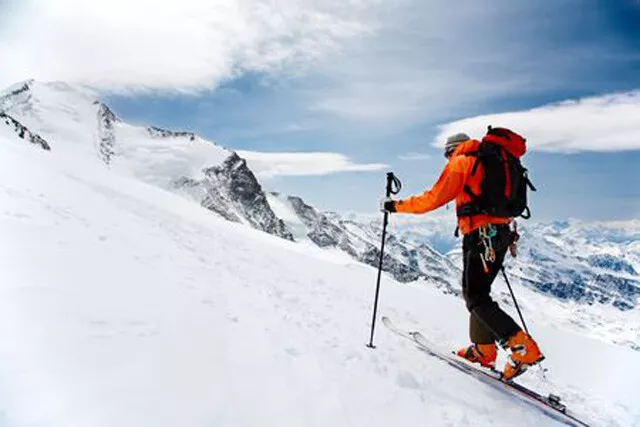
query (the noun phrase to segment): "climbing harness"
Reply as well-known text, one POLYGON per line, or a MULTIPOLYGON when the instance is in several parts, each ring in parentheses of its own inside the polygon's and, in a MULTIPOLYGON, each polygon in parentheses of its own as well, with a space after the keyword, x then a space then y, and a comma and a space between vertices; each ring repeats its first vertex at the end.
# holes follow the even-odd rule
POLYGON ((495 250, 493 247, 492 238, 497 235, 497 228, 492 224, 487 224, 479 228, 479 233, 481 241, 480 243, 484 246, 484 252, 480 254, 484 269, 484 270, 487 275, 490 271, 488 264, 495 262, 496 258, 495 250))
POLYGON ((510 233, 510 237, 509 242, 510 240, 509 250, 512 257, 516 258, 517 256, 517 244, 520 238, 520 236, 518 232, 518 228, 517 223, 514 219, 513 223, 514 227, 511 231, 510 233))

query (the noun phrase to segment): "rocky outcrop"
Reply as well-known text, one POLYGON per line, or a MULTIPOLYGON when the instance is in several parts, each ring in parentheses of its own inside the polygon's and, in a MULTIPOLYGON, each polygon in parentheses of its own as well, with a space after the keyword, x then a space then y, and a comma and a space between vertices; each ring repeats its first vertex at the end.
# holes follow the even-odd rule
POLYGON ((111 163, 112 158, 114 155, 114 149, 116 141, 115 124, 118 120, 116 116, 104 103, 96 102, 98 106, 97 119, 97 147, 98 155, 107 165, 111 163))
POLYGON ((45 150, 49 151, 51 148, 47 141, 36 133, 31 132, 28 128, 12 117, 4 113, 0 112, 0 121, 14 130, 17 136, 22 139, 32 144, 36 145, 45 150))
POLYGON ((245 222, 254 227, 269 233, 293 241, 293 236, 282 220, 276 217, 269 204, 262 188, 252 171, 248 167, 246 161, 233 152, 221 165, 208 168, 204 170, 206 178, 203 183, 207 195, 202 201, 203 206, 232 221, 245 222))
POLYGON ((165 138, 172 137, 185 137, 192 141, 196 140, 196 136, 193 132, 179 131, 173 131, 153 126, 147 128, 147 131, 151 137, 157 137, 165 138))
MULTIPOLYGON (((284 196, 273 192, 272 195, 287 203, 306 228, 306 237, 321 248, 335 248, 340 250, 359 261, 375 268, 379 267, 381 235, 382 225, 377 222, 366 222, 347 219, 336 213, 326 213, 320 212, 304 202, 301 198, 293 196, 284 196)), ((456 294, 460 292, 455 285, 459 272, 446 257, 439 254, 426 244, 414 245, 401 240, 392 234, 388 232, 382 269, 401 282, 410 282, 418 280, 426 280, 435 284, 446 293, 456 294)))
POLYGON ((14 104, 14 99, 19 98, 25 97, 28 99, 30 96, 30 89, 33 84, 33 80, 29 80, 13 86, 0 94, 0 113, 3 112, 14 104))

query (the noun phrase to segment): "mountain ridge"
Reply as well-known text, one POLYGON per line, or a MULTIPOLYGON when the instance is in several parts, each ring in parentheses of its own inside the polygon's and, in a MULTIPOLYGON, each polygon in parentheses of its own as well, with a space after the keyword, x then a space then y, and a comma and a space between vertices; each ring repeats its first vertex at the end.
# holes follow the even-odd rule
POLYGON ((236 152, 206 140, 191 132, 169 130, 154 126, 144 127, 130 125, 124 122, 89 89, 61 82, 43 83, 29 80, 11 86, 0 94, 0 110, 7 122, 11 119, 20 125, 18 134, 27 134, 31 142, 53 152, 76 157, 83 162, 98 162, 109 168, 135 177, 150 184, 194 198, 206 208, 233 221, 246 223, 265 232, 290 240, 291 235, 282 222, 272 212, 260 183, 236 152))
MULTIPOLYGON (((228 220, 241 223, 288 240, 307 241, 321 248, 339 251, 362 263, 377 268, 380 255, 381 215, 343 214, 319 211, 299 197, 266 192, 243 158, 234 151, 202 138, 193 132, 169 130, 154 126, 133 126, 124 122, 90 90, 60 82, 47 84, 29 80, 14 85, 0 94, 0 112, 9 130, 46 150, 73 155, 82 152, 81 162, 90 158, 109 168, 193 199, 209 210, 228 220)), ((611 305, 621 311, 637 309, 640 292, 640 221, 620 224, 584 223, 569 220, 543 224, 523 225, 519 259, 507 262, 507 270, 516 283, 562 301, 573 301, 583 304, 611 305)), ((460 242, 453 239, 453 213, 451 218, 426 219, 418 221, 393 214, 382 268, 399 282, 427 281, 434 284, 444 292, 460 295, 460 242)))

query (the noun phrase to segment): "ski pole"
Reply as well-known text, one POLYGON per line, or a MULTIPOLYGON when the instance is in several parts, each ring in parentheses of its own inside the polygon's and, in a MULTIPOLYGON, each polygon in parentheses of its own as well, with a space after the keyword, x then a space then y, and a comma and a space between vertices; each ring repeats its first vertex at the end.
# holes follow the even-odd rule
MULTIPOLYGON (((527 335, 531 336, 529 332, 518 304, 507 276, 503 265, 501 268, 504 278, 509 290, 515 305, 516 309, 518 313, 524 329, 527 335)), ((547 369, 543 368, 541 363, 539 363, 538 366, 544 380, 547 381, 546 370, 547 369)))
POLYGON ((503 275, 511 295, 523 326, 525 331, 528 335, 530 335, 522 314, 511 286, 505 271, 504 266, 502 266, 501 269, 503 275))
MULTIPOLYGON (((370 348, 375 348, 374 344, 373 344, 379 296, 384 251, 386 236, 386 231, 388 223, 389 212, 384 211, 383 223, 382 238, 378 270, 377 280, 374 303, 370 341, 367 345, 370 348)), ((387 173, 386 196, 388 198, 393 194, 397 194, 401 189, 401 181, 391 172, 387 173)))

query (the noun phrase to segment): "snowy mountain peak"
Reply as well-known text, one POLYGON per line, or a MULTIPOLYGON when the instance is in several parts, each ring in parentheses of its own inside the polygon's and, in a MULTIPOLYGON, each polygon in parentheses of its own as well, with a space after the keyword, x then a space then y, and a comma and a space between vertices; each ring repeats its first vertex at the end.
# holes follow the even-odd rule
POLYGON ((201 204, 228 219, 249 224, 258 229, 289 239, 291 235, 273 213, 261 188, 251 170, 240 162, 236 153, 197 136, 190 132, 177 132, 153 126, 147 127, 134 126, 122 121, 106 104, 102 103, 91 89, 62 82, 43 83, 31 80, 13 85, 1 93, 0 105, 5 121, 13 126, 19 134, 38 135, 29 138, 31 142, 50 148, 53 154, 76 162, 107 166, 114 172, 134 177, 146 183, 196 199, 201 204), (216 171, 214 180, 210 173, 216 171))
POLYGON ((67 112, 79 109, 83 109, 87 106, 95 103, 98 99, 97 94, 92 90, 86 87, 62 82, 39 82, 32 79, 11 86, 0 93, 0 105, 3 110, 9 110, 19 108, 34 108, 40 111, 45 111, 54 107, 67 106, 67 112))
POLYGON ((7 127, 0 125, 0 133, 6 134, 7 133, 11 134, 12 132, 19 138, 39 146, 46 151, 50 150, 50 145, 41 137, 37 134, 31 132, 28 128, 12 117, 0 111, 0 120, 7 127))
POLYGON ((14 85, 5 91, 0 98, 0 110, 16 119, 33 132, 38 134, 50 143, 53 152, 62 152, 68 156, 79 156, 98 158, 99 149, 95 146, 97 123, 97 114, 100 108, 98 99, 95 93, 87 88, 62 82, 43 83, 32 80, 14 85))

